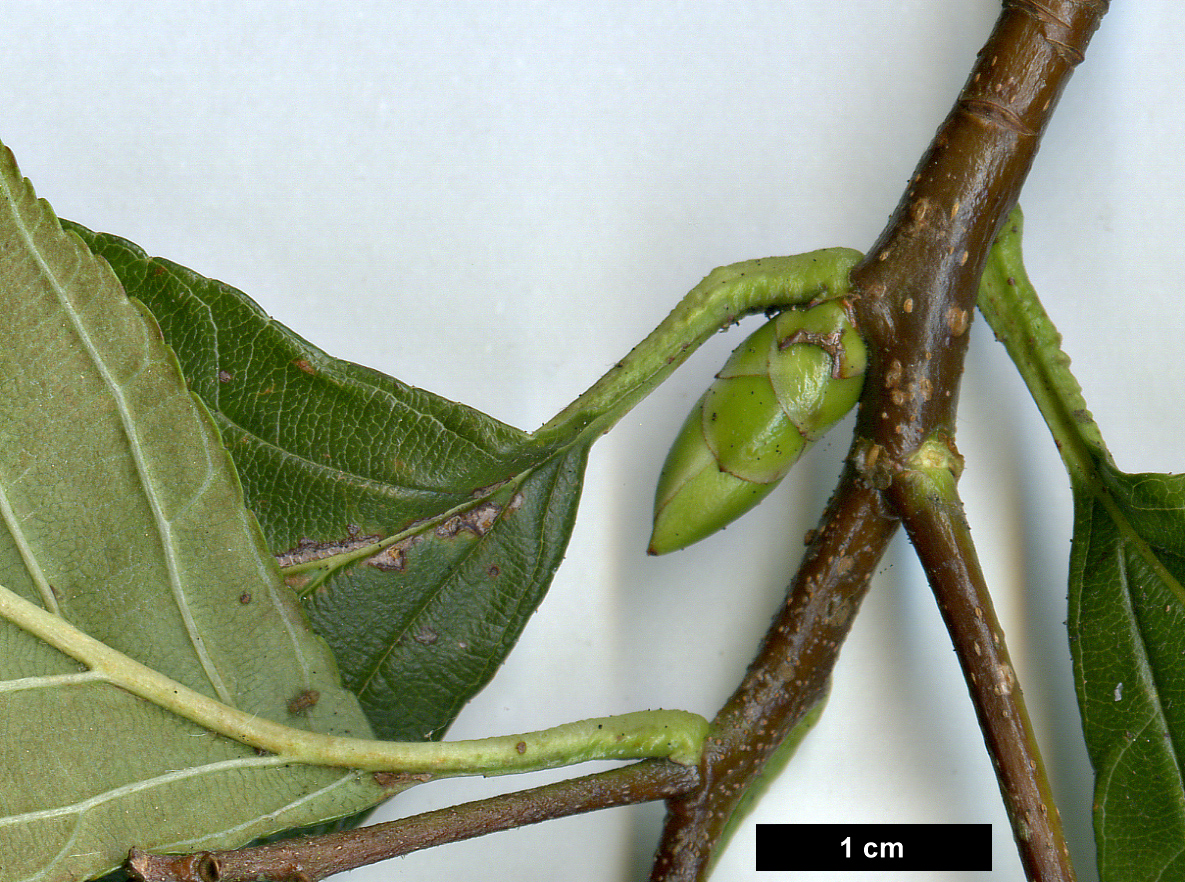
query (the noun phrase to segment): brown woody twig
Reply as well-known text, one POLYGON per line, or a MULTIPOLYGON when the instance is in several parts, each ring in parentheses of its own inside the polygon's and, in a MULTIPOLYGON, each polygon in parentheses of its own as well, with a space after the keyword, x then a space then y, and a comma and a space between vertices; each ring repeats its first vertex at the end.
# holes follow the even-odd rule
POLYGON ((264 878, 277 882, 317 882, 334 874, 429 847, 604 808, 660 800, 688 792, 699 783, 697 770, 665 760, 648 760, 625 767, 451 807, 411 817, 334 834, 286 840, 253 848, 172 856, 133 851, 125 867, 138 882, 247 882, 264 878))
POLYGON ((877 492, 861 485, 854 469, 848 468, 824 518, 822 528, 812 538, 785 605, 781 609, 740 686, 714 720, 701 764, 704 782, 694 794, 669 800, 666 825, 651 880, 688 880, 700 878, 710 862, 714 848, 741 796, 785 737, 824 694, 841 645, 868 587, 869 577, 897 526, 877 492))
MULTIPOLYGON (((713 740, 704 756, 702 792, 672 801, 652 881, 687 882, 704 877, 715 842, 740 793, 753 781, 765 759, 798 722, 819 685, 818 672, 830 672, 842 638, 822 616, 803 614, 808 606, 849 608, 860 599, 887 540, 901 495, 878 496, 892 486, 925 441, 945 443, 953 457, 956 404, 979 277, 996 234, 1017 197, 1059 96, 1107 8, 1107 0, 1005 0, 1001 15, 950 115, 939 129, 884 232, 852 274, 855 316, 872 355, 848 467, 819 534, 848 552, 843 578, 812 548, 747 677, 714 722, 713 740), (808 666, 768 651, 775 644, 792 653, 828 645, 808 666), (784 634, 797 634, 797 645, 786 645, 784 634), (869 529, 864 538, 848 531, 869 529)), ((1028 874, 1042 882, 1073 879, 1067 865, 1036 858, 1029 842, 1062 842, 1055 808, 1045 798, 1037 764, 1024 784, 1009 775, 1000 778, 1028 874)), ((996 730, 997 710, 976 706, 997 768, 1022 770, 1038 752, 1022 727, 996 730)), ((1013 719, 1024 718, 1001 664, 993 669, 972 658, 976 678, 1001 692, 1013 719)), ((960 556, 952 566, 975 569, 971 546, 951 545, 945 551, 960 556)), ((972 622, 950 621, 956 646, 962 643, 961 632, 976 630, 972 622)), ((950 618, 974 617, 973 609, 948 603, 950 618)), ((924 554, 932 582, 944 560, 924 554)), ((918 531, 937 527, 917 520, 917 510, 905 509, 918 531)))
POLYGON ((940 467, 928 470, 907 470, 901 474, 890 492, 925 569, 964 672, 1012 825, 1023 865, 1029 879, 1072 880, 1074 875, 1060 820, 1032 728, 955 487, 955 475, 940 467))

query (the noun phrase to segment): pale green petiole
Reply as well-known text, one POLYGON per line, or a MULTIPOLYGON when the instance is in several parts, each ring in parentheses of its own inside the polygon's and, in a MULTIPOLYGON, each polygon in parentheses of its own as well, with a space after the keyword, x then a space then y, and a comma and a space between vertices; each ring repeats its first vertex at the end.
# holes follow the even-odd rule
MULTIPOLYGON (((657 327, 592 386, 531 436, 534 441, 544 446, 566 447, 583 437, 606 432, 693 353, 709 337, 748 315, 778 308, 811 305, 845 296, 850 291, 849 272, 862 256, 857 250, 835 247, 787 257, 772 257, 745 261, 715 269, 690 291, 657 327)), ((316 573, 297 590, 302 597, 313 591, 336 569, 353 561, 367 558, 483 500, 476 498, 397 534, 331 556, 284 566, 284 574, 316 573)), ((526 472, 515 479, 523 481, 526 472)))
POLYGON ((863 255, 852 249, 830 248, 793 256, 750 260, 715 269, 682 299, 662 323, 589 389, 538 430, 533 437, 543 443, 566 443, 586 432, 606 432, 709 337, 744 316, 770 309, 805 305, 844 296, 850 289, 849 272, 863 255))
POLYGON ((1015 364, 1050 431, 1074 487, 1080 492, 1091 492, 1117 525, 1145 552, 1145 562, 1185 604, 1185 592, 1156 555, 1149 553, 1147 544, 1131 526, 1128 515, 1118 507, 1113 492, 1107 488, 1104 472, 1114 467, 1100 431, 1087 407, 1079 384, 1070 370, 1070 359, 1061 348, 1061 336, 1044 309, 1024 268, 1021 245, 1023 218, 1017 207, 1005 222, 991 252, 981 280, 978 307, 1015 364))
POLYGON ((1061 348, 1061 337, 1041 304, 1025 270, 1021 247, 1023 216, 1017 207, 1005 222, 992 249, 981 280, 977 303, 980 310, 1018 369, 1052 434, 1065 464, 1073 477, 1090 478, 1095 474, 1094 457, 1105 454, 1106 448, 1098 429, 1086 407, 1079 384, 1069 369, 1070 359, 1061 348))
POLYGON ((623 760, 664 757, 685 765, 697 764, 708 728, 706 719, 686 711, 654 710, 580 721, 537 732, 457 742, 393 742, 328 736, 286 726, 236 709, 189 688, 86 635, 66 621, 0 585, 0 618, 5 618, 88 667, 91 672, 111 684, 158 705, 205 728, 248 745, 305 764, 444 777, 463 775, 498 775, 558 767, 593 760, 623 760))

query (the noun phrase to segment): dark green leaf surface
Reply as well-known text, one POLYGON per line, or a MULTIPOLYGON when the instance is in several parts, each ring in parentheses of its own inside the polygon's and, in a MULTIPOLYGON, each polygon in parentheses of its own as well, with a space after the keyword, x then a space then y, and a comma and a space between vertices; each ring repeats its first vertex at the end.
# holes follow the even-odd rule
POLYGON ((1185 588, 1185 477, 1155 474, 1127 475, 1100 457, 1097 489, 1075 480, 1076 517, 1071 565, 1069 625, 1087 746, 1096 772, 1095 815, 1100 874, 1104 882, 1185 879, 1185 588))
POLYGON ((562 556, 575 514, 587 450, 583 447, 541 464, 470 512, 457 515, 414 537, 399 554, 401 569, 389 570, 366 564, 341 569, 325 585, 305 595, 305 605, 316 627, 331 638, 348 687, 355 691, 374 726, 387 738, 410 740, 438 738, 466 702, 494 674, 546 590, 562 556))
POLYGON ((406 740, 440 738, 462 705, 491 678, 541 599, 561 559, 575 513, 589 442, 581 441, 569 449, 539 448, 526 434, 467 407, 404 384, 375 371, 332 358, 266 316, 244 293, 169 262, 151 258, 126 240, 71 225, 95 251, 109 261, 129 292, 151 308, 193 388, 213 413, 241 477, 246 498, 320 634, 327 640, 379 737, 406 740))
POLYGON ((188 697, 166 707, 113 685, 110 671, 86 666, 30 627, 30 609, 57 633, 79 633, 245 715, 327 734, 369 737, 369 727, 354 695, 342 688, 332 658, 311 630, 291 592, 286 590, 242 498, 232 466, 202 405, 190 394, 152 319, 127 298, 109 267, 63 230, 0 145, 0 299, 7 319, 0 326, 0 581, 6 617, 0 624, 0 879, 46 882, 87 879, 121 863, 131 845, 163 850, 236 847, 254 837, 358 812, 386 795, 372 777, 347 770, 302 766, 214 734, 184 717, 188 697), (315 694, 318 700, 293 710, 294 697, 315 694))

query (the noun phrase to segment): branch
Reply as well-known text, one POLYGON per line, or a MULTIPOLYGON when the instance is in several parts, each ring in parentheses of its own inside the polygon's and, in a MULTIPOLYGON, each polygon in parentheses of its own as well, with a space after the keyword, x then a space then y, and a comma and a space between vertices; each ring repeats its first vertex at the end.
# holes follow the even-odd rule
POLYGON ((704 755, 702 792, 672 802, 652 880, 688 882, 704 877, 722 825, 773 749, 808 709, 833 666, 848 623, 839 628, 823 611, 836 608, 844 619, 854 611, 895 525, 894 513, 878 492, 890 488, 924 441, 939 438, 953 450, 957 394, 979 278, 993 240, 1016 199, 1058 99, 1107 7, 1107 0, 1005 0, 1003 11, 951 113, 940 128, 882 235, 852 272, 855 315, 871 354, 850 462, 819 534, 793 584, 789 602, 775 621, 758 656, 735 695, 716 718, 704 755), (834 557, 824 560, 821 542, 834 557))
POLYGON ((883 504, 878 492, 863 485, 856 471, 849 466, 816 534, 812 538, 786 602, 777 615, 743 681, 712 723, 701 764, 703 783, 693 795, 669 801, 665 830, 651 878, 657 882, 700 879, 712 857, 713 851, 740 799, 777 747, 825 694, 831 673, 874 570, 898 524, 883 504))
MULTIPOLYGON (((924 440, 938 438, 953 449, 956 400, 978 280, 992 240, 1016 198, 1061 91, 1107 7, 1107 0, 1005 0, 1004 10, 954 109, 939 131, 884 233, 852 272, 857 319, 874 354, 857 423, 857 437, 843 478, 783 606, 744 680, 714 721, 701 764, 701 783, 692 794, 672 799, 653 880, 701 879, 714 846, 741 796, 785 737, 820 698, 873 571, 898 523, 889 500, 915 521, 915 532, 938 528, 908 504, 897 481, 924 440)), ((532 816, 540 790, 517 794, 522 806, 497 805, 492 819, 481 821, 482 832, 530 823, 557 815, 532 816)), ((979 633, 964 620, 975 608, 950 603, 952 634, 979 633)), ((232 882, 219 865, 206 862, 207 874, 152 878, 232 882)), ((281 880, 295 882, 324 878, 294 865, 281 880)), ((567 420, 582 431, 600 417, 600 410, 567 420)), ((960 568, 975 569, 974 558, 965 547, 955 561, 960 568)), ((1043 853, 1025 864, 1031 873, 1045 873, 1043 853)), ((1001 781, 1006 794, 1022 792, 1023 785, 1001 781)), ((423 839, 423 847, 463 836, 423 839)), ((991 714, 990 706, 978 706, 981 718, 991 714)), ((1030 838, 1018 824, 1018 839, 1030 838)), ((1022 806, 1012 816, 1025 819, 1022 806)))
POLYGON ((412 817, 333 834, 288 840, 252 848, 174 856, 151 854, 133 850, 125 867, 138 882, 247 882, 264 878, 279 882, 317 882, 334 874, 426 848, 599 809, 665 799, 690 791, 699 783, 697 770, 663 760, 650 760, 622 768, 455 806, 412 817))
POLYGON ((871 352, 879 353, 879 385, 869 380, 857 432, 881 445, 891 461, 903 465, 922 442, 938 430, 954 436, 957 393, 979 281, 990 247, 1019 194, 1059 96, 1107 7, 1107 0, 1005 0, 1003 11, 952 111, 939 129, 885 230, 852 274, 853 287, 864 297, 856 302, 857 317, 871 352))
POLYGON ((934 444, 930 450, 924 445, 911 468, 898 476, 889 492, 925 569, 960 662, 994 766, 1026 874, 1031 879, 1070 882, 1075 878, 1046 772, 963 512, 955 484, 960 465, 942 444, 934 444))

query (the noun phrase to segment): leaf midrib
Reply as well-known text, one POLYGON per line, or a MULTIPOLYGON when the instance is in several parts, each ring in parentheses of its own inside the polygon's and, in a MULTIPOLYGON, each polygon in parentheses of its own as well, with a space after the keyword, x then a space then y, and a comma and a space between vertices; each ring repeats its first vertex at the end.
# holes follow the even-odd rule
POLYGON ((1096 469, 1083 479, 1089 482, 1088 490, 1103 507, 1108 517, 1116 526, 1124 542, 1134 547, 1159 580, 1163 582, 1176 597, 1177 601, 1185 608, 1185 586, 1169 572, 1156 554, 1150 543, 1133 527, 1124 510, 1117 502, 1096 469))
POLYGON ((1164 732, 1169 733, 1165 748, 1170 751, 1177 774, 1178 789, 1185 792, 1185 768, 1182 763, 1181 755, 1168 722, 1168 715, 1161 699, 1162 685, 1150 660, 1147 648, 1150 643, 1141 619, 1135 607, 1132 584, 1126 559, 1124 547, 1120 545, 1117 556, 1117 564, 1128 616, 1139 639, 1139 674, 1144 681, 1150 685, 1150 700, 1164 732))
MULTIPOLYGON (((383 652, 378 655, 354 691, 361 697, 368 692, 373 681, 399 642, 412 628, 429 604, 445 590, 443 582, 423 596, 403 627, 389 641, 383 652)), ((545 458, 540 464, 524 470, 504 485, 480 498, 435 517, 419 526, 414 532, 421 532, 446 520, 453 515, 480 505, 492 498, 498 492, 503 492, 509 487, 511 491, 517 493, 524 482, 540 469, 551 463, 559 454, 545 458)), ((456 563, 454 569, 458 568, 480 550, 497 527, 496 524, 474 543, 456 563)), ((395 543, 388 540, 383 541, 388 546, 395 543)), ((571 452, 565 447, 564 456, 571 452)), ((414 535, 413 531, 409 530, 407 536, 414 535)), ((555 494, 553 488, 550 495, 555 494)))

